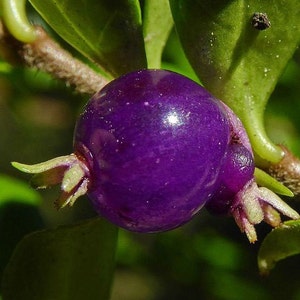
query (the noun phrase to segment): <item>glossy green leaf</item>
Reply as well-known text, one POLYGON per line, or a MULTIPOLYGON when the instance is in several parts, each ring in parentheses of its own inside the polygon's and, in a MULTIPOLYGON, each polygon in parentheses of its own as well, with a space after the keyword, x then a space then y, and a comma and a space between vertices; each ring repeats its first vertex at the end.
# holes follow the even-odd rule
POLYGON ((144 5, 143 24, 143 28, 145 44, 146 54, 147 56, 148 68, 161 68, 161 56, 168 37, 173 26, 173 21, 170 9, 168 0, 146 0, 144 5))
POLYGON ((41 199, 41 198, 38 192, 32 189, 29 184, 3 174, 0 174, 0 206, 7 203, 8 202, 12 201, 17 202, 34 205, 38 205, 40 203, 41 199))
POLYGON ((279 227, 270 232, 264 240, 260 248, 258 255, 258 265, 259 269, 262 274, 268 274, 272 268, 274 268, 277 262, 288 257, 293 255, 300 254, 300 220, 288 221, 284 223, 279 227))
POLYGON ((210 90, 213 94, 228 104, 241 119, 245 126, 256 154, 262 159, 276 163, 280 160, 283 154, 280 148, 275 145, 268 137, 265 131, 263 120, 263 114, 267 101, 288 61, 291 57, 299 43, 300 35, 300 0, 272 0, 268 1, 256 0, 218 0, 214 1, 206 0, 170 0, 171 7, 176 27, 186 53, 192 65, 204 86, 210 90), (256 30, 251 23, 254 12, 266 13, 272 26, 265 30, 256 30))
POLYGON ((174 26, 171 32, 166 45, 163 52, 162 64, 162 68, 176 72, 185 76, 199 83, 199 79, 195 73, 186 57, 186 56, 183 50, 174 26))
POLYGON ((117 228, 102 219, 98 218, 97 219, 89 220, 77 225, 67 226, 56 229, 37 232, 27 236, 18 245, 3 275, 2 292, 4 300, 56 300, 109 299, 109 293, 114 266, 114 260, 117 236, 117 228))
POLYGON ((33 6, 54 30, 66 41, 85 56, 99 64, 106 71, 113 76, 117 76, 130 71, 146 67, 146 61, 143 38, 139 0, 86 0, 76 1, 64 0, 56 1, 52 0, 46 1, 34 0, 30 0, 33 6))

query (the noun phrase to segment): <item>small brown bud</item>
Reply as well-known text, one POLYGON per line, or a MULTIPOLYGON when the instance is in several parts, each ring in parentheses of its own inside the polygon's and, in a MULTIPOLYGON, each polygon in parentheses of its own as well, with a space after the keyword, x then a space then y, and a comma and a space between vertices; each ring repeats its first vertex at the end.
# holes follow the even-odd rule
POLYGON ((282 146, 281 146, 284 152, 284 156, 282 159, 279 163, 270 165, 270 166, 267 171, 268 173, 280 182, 288 187, 295 195, 299 195, 300 193, 300 162, 299 158, 295 157, 286 147, 282 146))
POLYGON ((266 13, 255 12, 252 18, 252 25, 255 29, 259 30, 263 30, 268 29, 271 25, 271 24, 266 13))

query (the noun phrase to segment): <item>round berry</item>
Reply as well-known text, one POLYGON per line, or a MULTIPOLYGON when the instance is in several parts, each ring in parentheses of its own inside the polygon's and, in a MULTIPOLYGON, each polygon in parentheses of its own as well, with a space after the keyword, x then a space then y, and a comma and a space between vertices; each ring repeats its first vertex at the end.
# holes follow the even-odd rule
POLYGON ((135 231, 150 232, 172 229, 188 221, 206 202, 213 194, 218 175, 230 138, 229 125, 223 107, 201 86, 189 79, 173 72, 161 70, 142 70, 121 77, 113 81, 95 95, 88 103, 76 126, 75 135, 75 152, 86 160, 90 173, 90 183, 88 195, 96 209, 100 214, 119 226, 135 231))
POLYGON ((258 240, 254 226, 263 220, 276 228, 281 222, 279 212, 292 219, 300 218, 299 214, 290 207, 268 188, 258 186, 254 177, 254 161, 251 146, 246 132, 240 120, 228 106, 213 97, 203 87, 183 76, 166 70, 143 70, 127 74, 111 82, 90 99, 77 123, 74 136, 74 153, 52 159, 46 162, 30 165, 13 162, 14 166, 23 172, 35 174, 32 183, 38 187, 46 187, 61 183, 61 194, 55 203, 57 208, 73 205, 78 197, 87 194, 98 213, 120 227, 139 232, 152 232, 169 230, 187 222, 205 205, 211 212, 232 215, 241 231, 245 232, 250 242, 258 240))

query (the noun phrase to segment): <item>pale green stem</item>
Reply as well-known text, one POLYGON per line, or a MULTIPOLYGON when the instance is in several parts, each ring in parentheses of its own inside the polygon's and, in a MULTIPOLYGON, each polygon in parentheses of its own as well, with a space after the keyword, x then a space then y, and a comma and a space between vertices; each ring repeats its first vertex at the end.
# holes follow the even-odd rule
POLYGON ((35 41, 37 37, 36 31, 34 26, 30 23, 27 17, 26 10, 26 0, 1 0, 2 17, 6 26, 11 34, 18 40, 25 43, 30 43, 35 41))

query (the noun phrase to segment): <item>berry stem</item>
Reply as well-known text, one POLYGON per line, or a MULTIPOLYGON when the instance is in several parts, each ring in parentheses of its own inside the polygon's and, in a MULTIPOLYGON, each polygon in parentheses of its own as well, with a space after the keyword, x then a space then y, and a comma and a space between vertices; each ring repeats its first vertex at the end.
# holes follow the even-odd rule
POLYGON ((26 14, 26 0, 1 0, 0 2, 2 13, 3 19, 10 33, 18 40, 25 43, 30 43, 35 41, 37 37, 36 31, 33 25, 29 21, 26 14))

